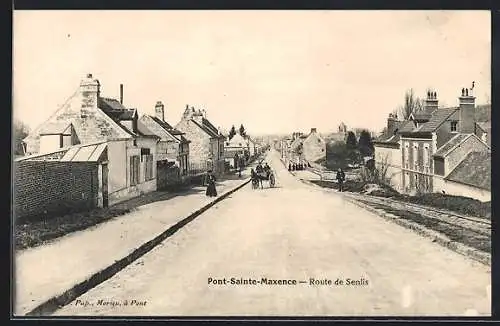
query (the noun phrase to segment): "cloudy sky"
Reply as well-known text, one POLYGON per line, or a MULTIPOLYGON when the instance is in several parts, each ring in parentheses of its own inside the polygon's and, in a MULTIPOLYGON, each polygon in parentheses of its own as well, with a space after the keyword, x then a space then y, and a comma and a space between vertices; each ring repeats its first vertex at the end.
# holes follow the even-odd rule
POLYGON ((129 107, 137 107, 141 113, 153 113, 156 100, 162 100, 166 105, 166 120, 174 124, 178 122, 186 104, 205 107, 209 118, 215 125, 227 129, 233 124, 243 123, 250 133, 285 133, 297 130, 308 131, 312 126, 323 132, 333 131, 342 120, 349 126, 377 130, 385 126, 387 114, 401 103, 406 89, 411 88, 422 97, 429 86, 436 89, 441 103, 456 106, 460 89, 476 82, 477 103, 486 103, 490 97, 490 56, 491 52, 490 15, 489 11, 15 11, 13 33, 13 90, 14 116, 33 128, 44 121, 78 86, 80 79, 90 72, 99 79, 103 96, 119 98, 119 84, 124 83, 124 104, 129 107))

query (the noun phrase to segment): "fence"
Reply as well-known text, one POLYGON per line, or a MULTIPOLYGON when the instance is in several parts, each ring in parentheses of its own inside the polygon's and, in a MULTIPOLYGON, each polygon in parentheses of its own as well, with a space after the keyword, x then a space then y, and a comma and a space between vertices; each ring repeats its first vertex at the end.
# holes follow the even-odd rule
POLYGON ((15 219, 19 220, 46 219, 60 214, 91 209, 97 206, 98 184, 98 164, 94 162, 70 162, 48 161, 21 161, 14 162, 13 179, 13 211, 15 219))

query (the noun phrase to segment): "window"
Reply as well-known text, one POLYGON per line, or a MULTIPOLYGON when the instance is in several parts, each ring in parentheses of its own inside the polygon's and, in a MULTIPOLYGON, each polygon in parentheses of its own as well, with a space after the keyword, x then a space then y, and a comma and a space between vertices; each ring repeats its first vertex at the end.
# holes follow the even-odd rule
POLYGON ((139 183, 139 172, 140 160, 139 156, 135 155, 130 157, 130 184, 131 186, 136 185, 139 183))
POLYGON ((409 144, 405 142, 404 148, 403 159, 405 167, 406 168, 408 169, 409 161, 409 144))
POLYGON ((429 168, 430 164, 429 159, 429 145, 427 144, 424 145, 423 160, 423 164, 425 172, 429 173, 429 168))
POLYGON ((451 133, 452 132, 457 132, 457 126, 458 122, 456 121, 451 121, 450 126, 451 133))
POLYGON ((149 154, 151 155, 145 155, 143 161, 144 159, 145 165, 145 181, 148 181, 153 179, 154 178, 153 167, 153 155, 149 154))
POLYGON ((416 170, 417 170, 418 164, 418 144, 414 144, 413 149, 413 169, 416 170))

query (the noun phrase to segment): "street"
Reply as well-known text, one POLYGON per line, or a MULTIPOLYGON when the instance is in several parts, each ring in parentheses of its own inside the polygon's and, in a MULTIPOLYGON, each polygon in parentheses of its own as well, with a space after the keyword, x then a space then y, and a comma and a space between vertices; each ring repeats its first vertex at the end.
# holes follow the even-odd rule
POLYGON ((263 190, 253 190, 249 184, 201 215, 151 251, 114 276, 59 310, 54 315, 86 315, 109 316, 116 315, 163 316, 435 316, 490 315, 490 268, 470 260, 383 219, 346 201, 339 195, 301 183, 284 168, 276 151, 270 151, 267 160, 276 173, 276 188, 269 188, 265 181, 263 190), (231 284, 244 281, 246 285, 231 284))

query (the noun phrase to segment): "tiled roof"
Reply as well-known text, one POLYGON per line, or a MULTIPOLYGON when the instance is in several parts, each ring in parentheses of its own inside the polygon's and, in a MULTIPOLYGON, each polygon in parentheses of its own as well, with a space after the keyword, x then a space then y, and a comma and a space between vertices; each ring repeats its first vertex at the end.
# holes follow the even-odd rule
POLYGON ((404 125, 400 130, 400 133, 414 133, 412 132, 426 133, 433 132, 455 112, 459 109, 457 108, 440 108, 433 111, 429 120, 429 121, 424 123, 417 127, 415 125, 412 121, 407 121, 404 125))
POLYGON ((71 123, 66 121, 64 122, 57 122, 49 123, 42 127, 40 131, 40 135, 46 135, 63 134, 70 125, 71 123))
POLYGON ((445 179, 448 180, 488 190, 491 190, 491 153, 487 152, 471 152, 445 179))
POLYGON ((183 136, 185 134, 184 133, 174 128, 169 124, 167 122, 160 119, 154 116, 147 116, 150 118, 156 123, 164 130, 175 138, 181 142, 186 143, 191 142, 183 136))
POLYGON ((463 142, 469 137, 472 135, 470 134, 465 134, 459 133, 451 138, 451 139, 438 149, 434 155, 434 156, 441 157, 445 157, 450 151, 463 142))
POLYGON ((444 122, 458 109, 456 108, 442 108, 435 110, 432 115, 428 122, 423 124, 421 128, 419 128, 418 132, 433 132, 444 122))
POLYGON ((423 107, 422 109, 412 114, 416 121, 427 121, 432 117, 432 113, 436 110, 436 108, 430 107, 423 107))
POLYGON ((476 105, 475 116, 475 121, 482 122, 492 121, 491 120, 491 104, 485 104, 481 105, 476 105))
POLYGON ((155 133, 150 130, 142 121, 138 120, 137 123, 137 133, 142 136, 146 137, 155 138, 160 138, 159 136, 155 135, 155 133))
POLYGON ((476 122, 476 125, 483 130, 483 131, 488 132, 491 130, 491 121, 486 121, 488 122, 476 122))

